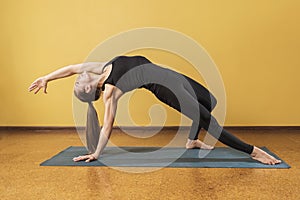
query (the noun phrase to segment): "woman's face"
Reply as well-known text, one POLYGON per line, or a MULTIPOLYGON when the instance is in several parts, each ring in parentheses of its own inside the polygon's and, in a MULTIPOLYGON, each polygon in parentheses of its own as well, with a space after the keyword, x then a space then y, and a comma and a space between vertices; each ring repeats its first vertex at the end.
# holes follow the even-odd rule
POLYGON ((95 84, 97 80, 96 77, 89 73, 85 72, 81 73, 76 80, 75 84, 74 89, 75 96, 79 99, 84 102, 90 102, 96 100, 100 97, 100 94, 101 90, 98 90, 96 85, 95 84))
POLYGON ((76 80, 74 90, 78 92, 83 92, 83 91, 87 93, 89 92, 87 90, 90 86, 91 88, 91 83, 92 79, 90 75, 90 74, 85 71, 79 75, 76 80))

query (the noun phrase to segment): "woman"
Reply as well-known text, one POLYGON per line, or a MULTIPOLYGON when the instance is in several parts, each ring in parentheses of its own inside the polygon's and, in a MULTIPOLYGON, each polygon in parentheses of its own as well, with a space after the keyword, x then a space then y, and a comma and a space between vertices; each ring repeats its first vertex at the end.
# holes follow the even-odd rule
POLYGON ((193 121, 192 125, 186 145, 186 149, 196 148, 209 149, 213 149, 213 147, 204 143, 198 139, 198 135, 201 128, 203 128, 225 145, 229 146, 237 150, 250 154, 252 158, 262 163, 273 165, 282 162, 255 146, 250 145, 240 140, 221 127, 211 113, 216 104, 216 100, 212 94, 203 86, 190 78, 174 71, 158 66, 150 62, 147 58, 140 56, 119 56, 108 62, 92 62, 66 66, 36 80, 29 86, 29 91, 35 90, 34 94, 38 93, 43 87, 46 94, 47 83, 53 80, 70 76, 76 74, 80 74, 77 79, 74 88, 74 94, 80 100, 89 104, 86 132, 87 140, 87 144, 90 154, 73 158, 74 162, 83 161, 89 162, 98 159, 105 147, 110 137, 119 98, 125 93, 131 90, 139 88, 144 88, 150 91, 161 101, 192 119, 193 121), (103 90, 103 100, 105 107, 104 120, 104 124, 100 132, 98 119, 96 111, 93 106, 92 102, 98 99, 103 90))

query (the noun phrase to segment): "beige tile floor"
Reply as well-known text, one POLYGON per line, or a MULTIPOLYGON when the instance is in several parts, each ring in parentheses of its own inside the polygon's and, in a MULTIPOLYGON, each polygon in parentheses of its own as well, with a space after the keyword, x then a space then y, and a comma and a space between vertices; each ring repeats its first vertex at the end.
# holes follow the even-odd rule
MULTIPOLYGON (((292 169, 217 169, 195 168, 164 168, 145 173, 131 173, 107 167, 41 167, 39 164, 69 146, 81 146, 82 144, 76 132, 71 130, 31 131, 14 131, 0 130, 0 199, 91 199, 114 199, 118 200, 127 199, 180 199, 184 200, 197 199, 300 199, 300 131, 280 129, 281 130, 242 130, 231 130, 235 135, 252 144, 259 146, 266 146, 292 166, 292 169)), ((175 131, 163 131, 153 137, 145 139, 137 139, 115 130, 111 138, 112 142, 117 145, 130 146, 162 146, 167 144, 174 135, 175 131)), ((132 131, 134 133, 147 134, 147 131, 132 131)), ((185 143, 185 134, 179 146, 185 143)))

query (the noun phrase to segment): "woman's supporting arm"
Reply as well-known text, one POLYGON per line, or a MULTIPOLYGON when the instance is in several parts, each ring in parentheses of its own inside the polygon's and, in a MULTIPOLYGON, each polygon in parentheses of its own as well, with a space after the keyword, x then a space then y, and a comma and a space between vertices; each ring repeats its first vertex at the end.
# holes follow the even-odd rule
MULTIPOLYGON (((104 124, 100 132, 99 142, 98 143, 96 151, 92 154, 96 159, 101 155, 103 151, 106 146, 111 134, 114 121, 117 107, 117 99, 112 95, 108 98, 105 97, 105 93, 103 96, 103 98, 105 105, 104 124)), ((107 86, 106 90, 108 88, 107 86)))
POLYGON ((120 90, 119 92, 115 87, 108 84, 107 83, 105 90, 103 94, 103 99, 105 106, 104 120, 104 124, 100 132, 100 135, 98 143, 96 150, 93 154, 88 155, 80 156, 73 158, 73 161, 78 162, 76 161, 81 161, 85 160, 85 162, 89 162, 98 159, 103 152, 103 151, 107 144, 111 134, 114 121, 117 107, 117 102, 119 98, 122 94, 120 90))

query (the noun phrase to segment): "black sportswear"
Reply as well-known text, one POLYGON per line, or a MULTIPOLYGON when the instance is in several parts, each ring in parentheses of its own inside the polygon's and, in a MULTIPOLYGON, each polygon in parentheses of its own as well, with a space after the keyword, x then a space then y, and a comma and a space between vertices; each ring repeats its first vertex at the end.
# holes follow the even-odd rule
POLYGON ((215 98, 204 86, 192 79, 184 75, 174 71, 154 64, 146 58, 142 56, 118 56, 106 64, 106 66, 112 64, 112 70, 109 76, 105 81, 101 89, 105 91, 105 84, 110 84, 115 86, 125 93, 134 89, 140 88, 144 88, 150 91, 161 101, 185 115, 193 120, 192 126, 189 135, 189 139, 193 140, 197 139, 201 128, 203 128, 220 141, 225 144, 235 149, 251 154, 253 150, 253 146, 245 143, 231 134, 218 124, 217 120, 211 115, 211 112, 217 103, 215 98))

